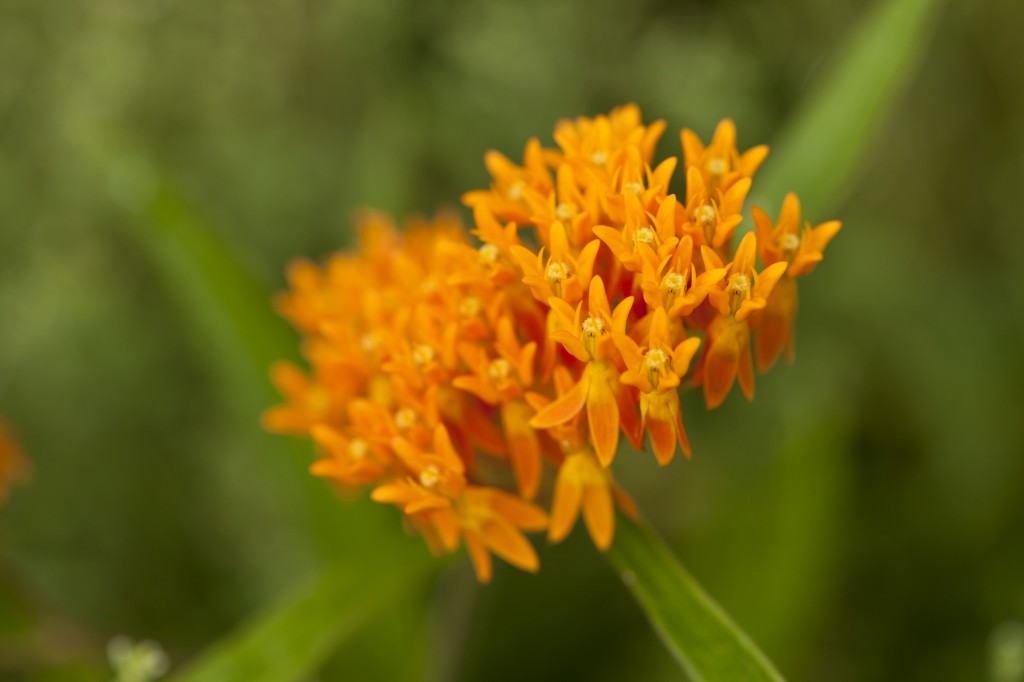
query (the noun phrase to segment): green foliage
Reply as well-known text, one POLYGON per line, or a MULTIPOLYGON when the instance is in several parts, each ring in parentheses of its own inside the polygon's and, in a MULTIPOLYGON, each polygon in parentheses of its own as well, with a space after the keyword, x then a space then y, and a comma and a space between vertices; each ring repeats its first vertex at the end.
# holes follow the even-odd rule
POLYGON ((782 678, 755 644, 729 617, 682 566, 669 549, 646 524, 632 521, 619 517, 615 541, 608 552, 608 558, 617 570, 622 581, 638 600, 662 641, 693 682, 726 680, 780 682, 782 678))
POLYGON ((370 581, 360 568, 347 565, 329 569, 310 585, 288 595, 277 605, 213 647, 201 658, 172 678, 172 682, 299 682, 321 667, 342 643, 373 616, 385 609, 400 608, 402 600, 409 599, 412 588, 420 585, 429 572, 424 562, 397 566, 379 573, 370 581))
POLYGON ((787 191, 797 191, 806 215, 823 216, 850 193, 857 172, 868 155, 878 131, 886 119, 896 96, 905 90, 926 46, 943 0, 887 0, 878 4, 872 14, 862 21, 818 81, 817 85, 788 122, 773 149, 772 157, 755 185, 755 191, 769 206, 778 207, 787 191))

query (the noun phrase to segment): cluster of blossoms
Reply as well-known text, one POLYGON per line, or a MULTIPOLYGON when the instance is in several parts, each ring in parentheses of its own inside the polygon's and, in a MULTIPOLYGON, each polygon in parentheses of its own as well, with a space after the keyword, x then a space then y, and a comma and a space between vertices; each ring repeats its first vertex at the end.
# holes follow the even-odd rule
POLYGON ((637 451, 649 446, 660 465, 669 464, 678 449, 691 455, 677 395, 682 388, 701 387, 709 409, 721 404, 736 382, 749 400, 754 393, 754 367, 766 371, 783 351, 791 355, 797 278, 811 271, 840 224, 803 225, 796 196, 786 197, 778 222, 753 208, 755 228, 732 246, 753 175, 768 153, 764 145, 738 153, 732 121, 722 121, 707 147, 689 129, 681 132, 686 194, 669 192, 678 159, 652 160, 664 123, 643 124, 635 105, 602 116, 560 122, 555 129, 556 150, 528 141, 521 166, 494 151, 484 157, 493 185, 463 196, 475 219, 470 237, 453 214, 411 221, 400 230, 385 216, 370 212, 360 218, 358 252, 335 254, 321 267, 302 260, 289 267, 290 290, 277 298, 278 309, 303 335, 311 373, 284 362, 272 367, 272 379, 287 401, 264 414, 267 429, 311 436, 321 454, 310 470, 344 488, 371 487, 373 500, 398 506, 435 552, 453 552, 464 542, 481 582, 490 580, 492 553, 525 570, 536 570, 539 559, 522 532, 546 530, 552 543, 565 538, 581 513, 594 543, 603 550, 612 543, 616 504, 627 514, 636 513, 628 496, 617 486, 611 468, 622 436, 637 451), (549 516, 535 504, 546 464, 557 470, 549 516))

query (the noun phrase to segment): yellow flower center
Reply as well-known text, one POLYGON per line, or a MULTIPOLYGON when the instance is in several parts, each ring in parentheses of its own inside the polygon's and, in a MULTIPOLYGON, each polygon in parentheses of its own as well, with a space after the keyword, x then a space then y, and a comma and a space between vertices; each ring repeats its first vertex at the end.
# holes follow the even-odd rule
POLYGON ((582 330, 584 334, 591 337, 596 337, 606 332, 606 324, 602 318, 591 316, 582 322, 582 330))
POLYGON ((724 174, 727 170, 728 166, 724 159, 716 157, 710 160, 707 167, 709 172, 713 175, 719 176, 724 174))
POLYGON ((499 358, 492 361, 488 367, 488 374, 491 379, 496 382, 499 382, 507 380, 511 372, 511 364, 505 358, 499 358))
POLYGON ((591 159, 592 163, 596 165, 604 165, 606 162, 607 164, 608 156, 607 152, 603 151, 597 151, 592 154, 591 159))
POLYGON ((798 235, 791 233, 787 233, 782 237, 781 244, 782 250, 787 253, 795 252, 799 247, 800 243, 800 239, 798 235))
POLYGON ((464 318, 472 318, 480 313, 482 306, 480 300, 474 297, 469 297, 461 301, 459 305, 459 314, 464 318))
POLYGON ((575 214, 576 210, 576 205, 573 203, 559 203, 555 212, 557 218, 561 221, 566 222, 571 220, 575 214))
POLYGON ((363 439, 355 439, 349 442, 348 453, 353 459, 360 460, 366 457, 368 453, 368 444, 363 439))
POLYGON ((640 194, 643 190, 643 186, 638 182, 631 182, 624 185, 623 190, 631 192, 635 194, 640 194))
POLYGON ((748 276, 744 274, 735 274, 730 276, 728 284, 730 292, 737 295, 744 295, 749 291, 750 285, 750 280, 748 276))
POLYGON ((569 268, 565 264, 558 262, 552 262, 548 264, 546 271, 546 276, 550 284, 560 283, 569 277, 569 268))
POLYGON ((524 189, 524 184, 522 181, 518 181, 511 185, 508 190, 508 197, 514 200, 518 200, 522 198, 523 193, 524 189))
POLYGON ((695 217, 696 221, 705 231, 715 226, 717 222, 716 212, 713 206, 706 204, 702 204, 695 213, 695 217))
POLYGON ((677 294, 681 293, 685 285, 685 279, 680 273, 672 272, 664 278, 664 286, 667 292, 673 294, 677 294))
POLYGON ((649 371, 656 372, 664 370, 669 358, 668 354, 664 350, 658 349, 650 349, 644 356, 644 360, 645 366, 649 371))
POLYGON ((396 427, 401 430, 408 430, 417 422, 417 416, 415 411, 410 408, 402 408, 396 413, 394 418, 396 427))
POLYGON ((635 240, 639 243, 651 244, 654 243, 655 237, 654 231, 649 227, 641 227, 636 231, 635 240))
POLYGON ((492 244, 485 244, 479 248, 478 252, 481 263, 488 265, 494 264, 498 258, 499 252, 498 248, 492 244))
POLYGON ((364 334, 360 340, 360 345, 363 351, 367 353, 370 353, 377 349, 379 342, 374 334, 364 334))
POLYGON ((432 347, 424 344, 420 344, 415 346, 412 352, 412 360, 418 365, 423 366, 428 364, 434 360, 435 353, 432 347))
POLYGON ((422 486, 429 489, 434 488, 440 481, 441 473, 436 465, 431 464, 424 468, 419 475, 419 481, 422 486))

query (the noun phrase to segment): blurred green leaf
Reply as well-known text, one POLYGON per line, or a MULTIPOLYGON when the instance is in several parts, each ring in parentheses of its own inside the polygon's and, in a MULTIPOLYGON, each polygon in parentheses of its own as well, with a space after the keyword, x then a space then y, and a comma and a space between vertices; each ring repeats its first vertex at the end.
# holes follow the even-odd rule
POLYGON ((607 555, 627 587, 638 601, 664 644, 692 680, 733 681, 782 680, 781 676, 754 643, 704 591, 696 580, 685 570, 662 540, 647 525, 619 517, 615 540, 607 555))
MULTIPOLYGON (((295 439, 279 438, 274 448, 252 453, 248 470, 268 473, 264 486, 291 520, 292 531, 301 537, 300 549, 316 548, 319 559, 343 560, 347 569, 326 574, 315 586, 296 595, 239 634, 219 645, 184 680, 292 680, 318 665, 365 620, 375 615, 436 562, 423 547, 403 534, 392 509, 367 502, 342 505, 330 494, 327 484, 307 473, 309 445, 295 439)), ((299 340, 273 312, 270 297, 213 229, 179 194, 165 183, 154 194, 132 235, 152 258, 183 313, 184 322, 194 328, 219 376, 228 401, 242 414, 244 432, 259 433, 258 412, 277 400, 266 378, 268 368, 275 359, 295 356, 299 340)), ((377 627, 380 632, 422 620, 419 600, 395 606, 390 618, 377 627)), ((401 657, 388 663, 402 675, 418 662, 401 657)), ((366 648, 348 653, 351 661, 373 658, 374 652, 366 648)))
POLYGON ((218 368, 228 374, 226 383, 235 387, 234 396, 244 407, 263 409, 275 398, 266 378, 269 366, 276 359, 295 357, 297 345, 294 335, 283 321, 272 312, 269 293, 238 260, 232 251, 187 203, 180 195, 167 185, 162 185, 148 205, 143 225, 134 233, 156 263, 174 295, 194 326, 198 327, 218 368))
POLYGON ((755 204, 778 207, 786 191, 797 191, 807 215, 817 216, 839 202, 852 187, 856 173, 870 149, 870 141, 885 119, 894 100, 913 74, 942 0, 889 0, 880 3, 853 34, 819 82, 817 89, 803 102, 774 147, 773 154, 755 185, 755 204))
POLYGON ((382 571, 373 582, 364 580, 363 572, 348 564, 330 569, 311 584, 295 592, 232 635, 212 647, 205 655, 171 679, 175 682, 286 682, 305 679, 317 670, 338 647, 370 618, 406 597, 432 573, 422 562, 397 562, 388 570, 382 571))

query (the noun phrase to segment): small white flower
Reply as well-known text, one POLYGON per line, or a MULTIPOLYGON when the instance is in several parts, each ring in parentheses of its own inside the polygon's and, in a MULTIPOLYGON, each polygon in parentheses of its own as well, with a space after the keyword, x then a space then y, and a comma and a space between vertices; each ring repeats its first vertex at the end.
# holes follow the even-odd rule
POLYGON ((108 660, 116 676, 112 682, 151 682, 163 676, 169 669, 169 657, 158 643, 150 640, 135 642, 124 636, 118 636, 111 639, 107 648, 108 660))

